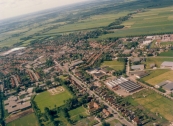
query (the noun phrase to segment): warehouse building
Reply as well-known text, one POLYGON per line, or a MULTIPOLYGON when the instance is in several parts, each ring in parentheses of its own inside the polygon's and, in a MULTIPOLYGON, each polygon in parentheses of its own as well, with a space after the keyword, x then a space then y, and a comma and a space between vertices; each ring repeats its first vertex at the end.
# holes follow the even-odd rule
POLYGON ((132 65, 131 68, 133 70, 144 70, 144 65, 143 64, 141 65, 132 65))
POLYGON ((131 93, 142 88, 141 86, 135 83, 134 82, 122 77, 121 78, 115 79, 110 81, 106 83, 107 86, 113 89, 122 89, 126 91, 127 93, 131 93))
POLYGON ((173 91, 173 82, 169 83, 163 86, 162 88, 168 92, 169 92, 173 91))
POLYGON ((173 69, 173 62, 168 61, 164 61, 161 65, 161 68, 169 68, 173 69))
POLYGON ((122 90, 123 88, 126 92, 131 93, 138 90, 142 88, 141 86, 137 84, 132 81, 127 81, 125 82, 124 82, 119 85, 121 88, 122 90))

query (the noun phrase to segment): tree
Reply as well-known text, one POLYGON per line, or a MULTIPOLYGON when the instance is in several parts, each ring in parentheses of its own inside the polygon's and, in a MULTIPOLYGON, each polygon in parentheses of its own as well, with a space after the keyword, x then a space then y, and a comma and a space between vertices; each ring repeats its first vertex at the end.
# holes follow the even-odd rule
POLYGON ((102 121, 102 126, 110 126, 110 124, 104 121, 103 123, 102 121))
POLYGON ((46 85, 48 85, 48 86, 52 84, 52 83, 49 79, 47 82, 46 80, 46 85))
POLYGON ((54 64, 53 60, 50 56, 50 58, 46 60, 46 66, 49 67, 53 66, 54 64))

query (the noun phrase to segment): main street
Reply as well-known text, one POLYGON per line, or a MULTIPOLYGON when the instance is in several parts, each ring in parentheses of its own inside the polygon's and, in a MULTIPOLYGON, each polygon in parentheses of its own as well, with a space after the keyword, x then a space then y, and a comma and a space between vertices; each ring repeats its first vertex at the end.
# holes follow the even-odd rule
POLYGON ((85 84, 79 80, 79 79, 69 72, 67 68, 65 68, 62 66, 56 61, 54 61, 58 67, 62 70, 67 72, 76 83, 86 88, 88 93, 92 96, 94 96, 99 102, 104 104, 104 105, 108 106, 108 109, 111 113, 112 111, 115 113, 112 113, 116 119, 117 119, 122 123, 128 126, 133 126, 133 124, 129 122, 119 114, 116 110, 117 109, 115 109, 106 102, 101 98, 99 97, 101 96, 99 96, 94 92, 87 87, 86 84, 85 84))

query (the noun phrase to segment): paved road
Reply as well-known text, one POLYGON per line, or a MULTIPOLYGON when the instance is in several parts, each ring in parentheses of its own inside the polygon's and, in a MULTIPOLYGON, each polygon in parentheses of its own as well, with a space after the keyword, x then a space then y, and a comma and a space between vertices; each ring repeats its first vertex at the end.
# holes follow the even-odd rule
MULTIPOLYGON (((133 124, 129 122, 118 113, 115 109, 102 99, 99 97, 101 96, 99 96, 94 92, 87 87, 85 86, 87 85, 82 82, 72 74, 68 71, 67 70, 66 68, 66 72, 68 72, 68 73, 75 82, 84 87, 87 88, 87 92, 91 95, 96 97, 99 102, 104 103, 107 107, 108 105, 108 109, 111 113, 113 111, 118 114, 113 114, 116 119, 117 119, 122 123, 128 126, 133 126, 133 124)), ((60 69, 65 70, 60 64, 57 63, 59 62, 53 61, 55 62, 57 66, 59 66, 60 69)))

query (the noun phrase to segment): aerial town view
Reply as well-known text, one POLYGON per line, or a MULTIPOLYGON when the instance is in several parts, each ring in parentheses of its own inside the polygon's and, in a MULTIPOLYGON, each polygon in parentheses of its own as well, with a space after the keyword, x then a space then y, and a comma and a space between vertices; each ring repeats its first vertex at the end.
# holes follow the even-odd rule
POLYGON ((65 0, 61 2, 57 0, 0 0, 0 126, 173 126, 173 0, 65 0))

